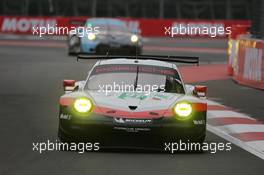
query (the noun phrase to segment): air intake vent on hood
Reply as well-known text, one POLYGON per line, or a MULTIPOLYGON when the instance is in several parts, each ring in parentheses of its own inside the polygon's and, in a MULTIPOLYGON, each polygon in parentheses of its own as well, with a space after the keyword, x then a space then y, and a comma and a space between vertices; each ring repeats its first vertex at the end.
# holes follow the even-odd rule
POLYGON ((129 110, 133 110, 137 109, 137 106, 127 106, 131 109, 129 110))

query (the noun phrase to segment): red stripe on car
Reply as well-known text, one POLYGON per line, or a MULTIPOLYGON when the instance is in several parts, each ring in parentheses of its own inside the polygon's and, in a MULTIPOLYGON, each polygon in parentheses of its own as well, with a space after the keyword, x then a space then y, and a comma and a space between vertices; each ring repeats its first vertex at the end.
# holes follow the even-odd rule
POLYGON ((111 108, 105 107, 99 106, 101 107, 95 106, 94 107, 92 112, 99 114, 115 117, 124 118, 159 118, 165 116, 165 117, 172 116, 172 111, 170 110, 165 109, 160 110, 142 111, 137 112, 135 111, 127 111, 111 108))
MULTIPOLYGON (((155 118, 166 117, 170 117, 174 115, 172 109, 162 109, 158 110, 140 111, 132 111, 134 110, 128 111, 117 109, 99 106, 94 106, 92 112, 99 114, 113 117, 126 118, 155 118)), ((205 103, 194 103, 193 105, 192 103, 193 110, 198 112, 202 112, 207 110, 207 104, 205 103)))
POLYGON ((60 102, 59 100, 60 105, 64 106, 68 106, 73 104, 74 102, 74 98, 64 97, 65 98, 60 98, 60 102))
POLYGON ((200 112, 207 111, 207 104, 205 103, 193 103, 192 106, 195 111, 200 112))

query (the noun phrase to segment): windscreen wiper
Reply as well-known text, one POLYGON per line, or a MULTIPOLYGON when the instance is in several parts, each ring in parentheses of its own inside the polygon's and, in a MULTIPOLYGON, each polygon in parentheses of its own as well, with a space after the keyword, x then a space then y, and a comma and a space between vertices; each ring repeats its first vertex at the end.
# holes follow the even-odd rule
POLYGON ((135 92, 137 87, 138 81, 138 76, 139 70, 139 66, 137 65, 136 77, 134 83, 134 90, 135 92))

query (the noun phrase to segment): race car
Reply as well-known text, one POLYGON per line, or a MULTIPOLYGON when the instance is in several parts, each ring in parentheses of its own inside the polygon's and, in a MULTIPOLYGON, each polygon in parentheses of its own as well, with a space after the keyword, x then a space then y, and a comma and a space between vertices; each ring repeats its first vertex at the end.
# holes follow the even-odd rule
POLYGON ((77 57, 80 59, 99 59, 89 72, 87 77, 84 81, 66 80, 63 81, 63 86, 66 93, 60 97, 59 123, 58 136, 62 142, 98 142, 102 147, 127 148, 140 148, 161 149, 165 142, 171 142, 180 140, 188 142, 202 143, 206 135, 206 123, 207 105, 205 97, 207 88, 204 86, 191 86, 184 83, 178 70, 174 62, 187 63, 198 63, 197 58, 188 58, 184 57, 140 55, 134 56, 98 56, 87 55, 77 57))
POLYGON ((70 31, 67 38, 68 48, 68 55, 74 55, 79 53, 94 54, 133 54, 140 54, 142 51, 142 41, 141 36, 137 33, 130 31, 125 22, 117 19, 105 18, 91 18, 85 21, 84 27, 80 25, 76 30, 70 31))

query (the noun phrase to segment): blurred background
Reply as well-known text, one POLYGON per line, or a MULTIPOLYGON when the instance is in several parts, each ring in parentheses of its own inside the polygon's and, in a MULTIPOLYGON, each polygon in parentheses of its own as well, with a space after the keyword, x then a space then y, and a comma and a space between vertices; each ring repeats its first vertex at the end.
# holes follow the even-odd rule
POLYGON ((260 0, 223 0, 219 1, 215 0, 143 0, 130 0, 125 2, 121 0, 59 0, 0 0, 0 15, 41 16, 78 16, 101 17, 121 17, 144 18, 175 19, 193 19, 222 20, 227 19, 252 20, 252 26, 251 31, 253 35, 259 38, 263 37, 264 27, 264 3, 260 0))
POLYGON ((2 15, 17 15, 40 16, 87 16, 100 17, 104 16, 111 17, 131 17, 154 18, 173 18, 196 19, 251 19, 252 13, 252 7, 253 5, 252 0, 224 0, 220 1, 214 0, 145 0, 131 0, 127 1, 119 0, 50 0, 1 0, 0 13, 2 15))

